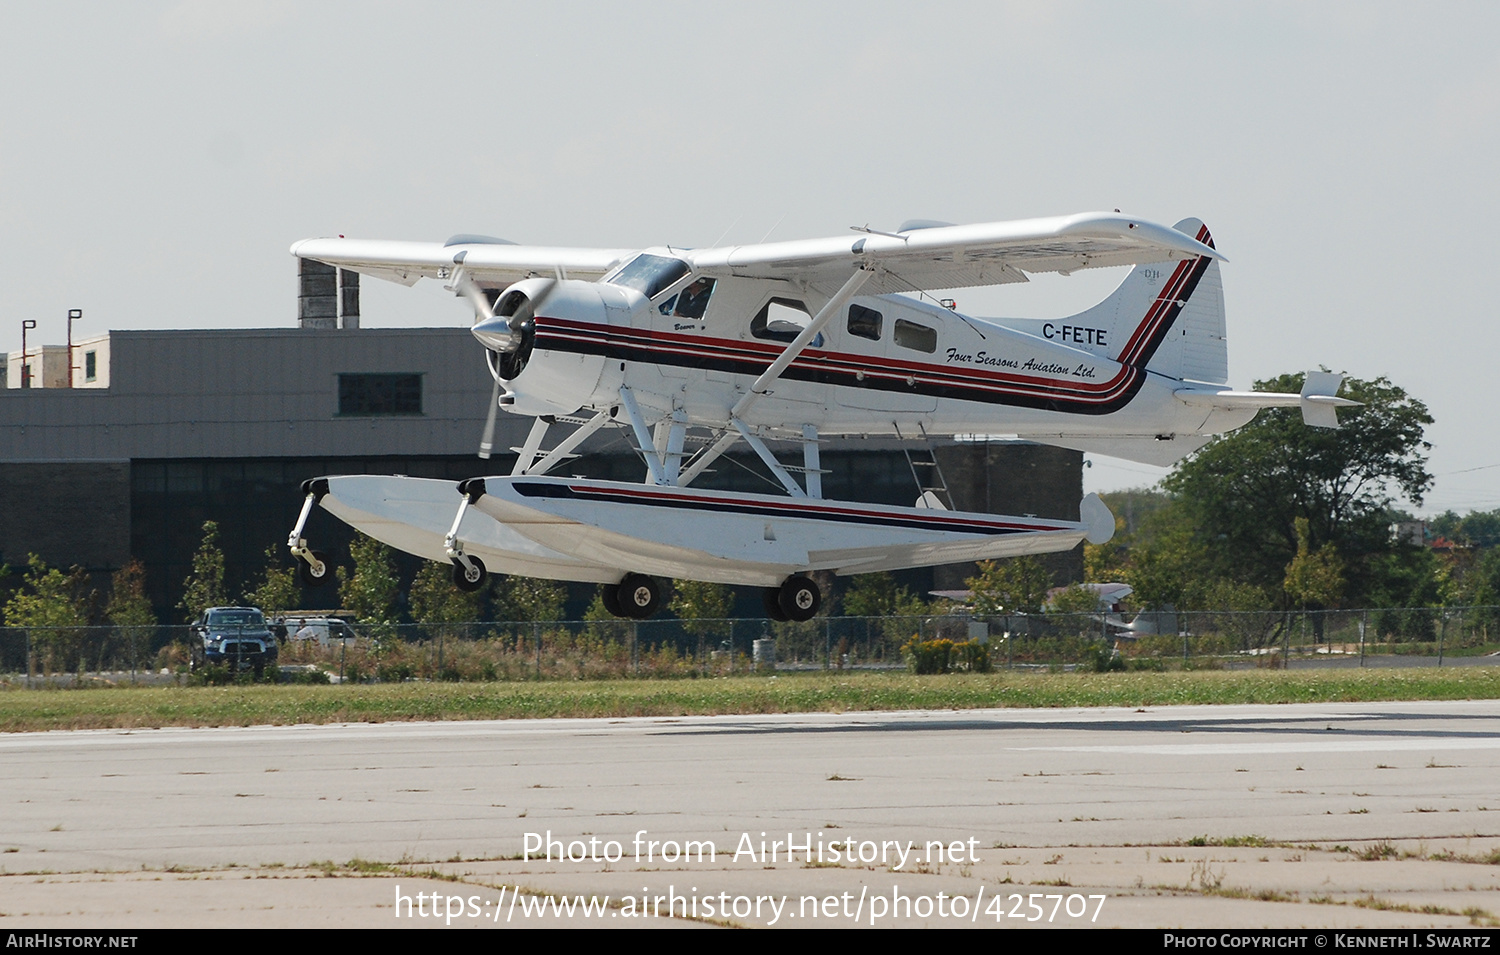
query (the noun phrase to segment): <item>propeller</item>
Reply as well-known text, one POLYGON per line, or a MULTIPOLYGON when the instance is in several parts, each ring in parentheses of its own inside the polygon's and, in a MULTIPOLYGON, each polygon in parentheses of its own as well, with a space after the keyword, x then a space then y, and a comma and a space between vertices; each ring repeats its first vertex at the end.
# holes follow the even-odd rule
POLYGON ((535 313, 557 286, 557 278, 538 288, 536 298, 519 289, 508 290, 492 307, 488 297, 462 266, 463 253, 455 258, 456 266, 450 290, 467 299, 475 310, 475 322, 470 331, 487 349, 487 362, 494 382, 478 454, 479 458, 488 460, 492 456, 498 407, 502 400, 502 382, 519 376, 530 354, 535 313))

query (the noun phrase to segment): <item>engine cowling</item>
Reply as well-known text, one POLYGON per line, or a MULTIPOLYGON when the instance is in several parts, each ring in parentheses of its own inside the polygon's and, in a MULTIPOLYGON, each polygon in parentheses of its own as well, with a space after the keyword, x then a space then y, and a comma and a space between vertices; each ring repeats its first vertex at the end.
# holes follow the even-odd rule
POLYGON ((507 287, 495 302, 494 317, 478 322, 471 330, 477 340, 493 353, 493 366, 511 394, 507 409, 520 414, 567 414, 575 412, 592 397, 604 367, 604 343, 609 316, 598 286, 594 282, 530 278, 507 287))

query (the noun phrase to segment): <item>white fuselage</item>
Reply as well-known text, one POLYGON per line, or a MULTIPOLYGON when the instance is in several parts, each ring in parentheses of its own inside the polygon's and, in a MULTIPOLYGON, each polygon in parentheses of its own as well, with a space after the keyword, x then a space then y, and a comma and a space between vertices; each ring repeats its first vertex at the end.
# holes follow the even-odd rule
MULTIPOLYGON (((1119 360, 1132 332, 1073 324, 1071 320, 1032 323, 1035 334, 899 296, 855 298, 798 357, 743 419, 750 426, 780 428, 811 424, 824 434, 891 433, 893 423, 911 433, 919 426, 928 434, 1001 433, 1151 438, 1163 434, 1213 433, 1242 425, 1248 416, 1209 415, 1173 398, 1183 382, 1119 360)), ((523 372, 508 383, 515 397, 508 410, 529 415, 607 409, 619 403, 622 386, 632 391, 642 406, 664 414, 680 409, 692 423, 724 427, 735 404, 825 300, 786 284, 757 279, 720 279, 701 318, 664 314, 691 276, 649 299, 634 289, 594 282, 564 281, 549 291, 536 317, 534 350, 523 372)))

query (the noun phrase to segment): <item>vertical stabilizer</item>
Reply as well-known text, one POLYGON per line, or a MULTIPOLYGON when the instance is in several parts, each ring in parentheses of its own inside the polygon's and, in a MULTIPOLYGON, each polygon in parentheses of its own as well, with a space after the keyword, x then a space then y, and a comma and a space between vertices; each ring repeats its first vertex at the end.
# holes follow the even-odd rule
MULTIPOLYGON (((1057 323, 1091 332, 1090 343, 1102 333, 1104 348, 1090 347, 1116 360, 1173 378, 1220 384, 1227 382, 1227 347, 1222 285, 1218 262, 1202 256, 1182 261, 1137 265, 1110 297, 1090 309, 1057 323)), ((1178 223, 1175 228, 1212 247, 1213 239, 1201 221, 1190 218, 1178 223)))

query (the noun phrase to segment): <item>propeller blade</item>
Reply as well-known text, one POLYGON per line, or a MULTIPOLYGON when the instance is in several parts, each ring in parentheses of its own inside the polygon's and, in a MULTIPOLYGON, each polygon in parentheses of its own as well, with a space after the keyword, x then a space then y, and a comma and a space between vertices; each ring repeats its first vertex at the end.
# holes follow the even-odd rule
POLYGON ((478 456, 482 459, 489 460, 493 449, 497 413, 501 384, 498 375, 494 375, 494 384, 490 398, 488 413, 479 449, 478 456))
POLYGON ((487 297, 461 266, 456 271, 454 278, 454 283, 450 288, 458 294, 469 300, 475 311, 476 317, 476 322, 494 319, 494 313, 487 297))

